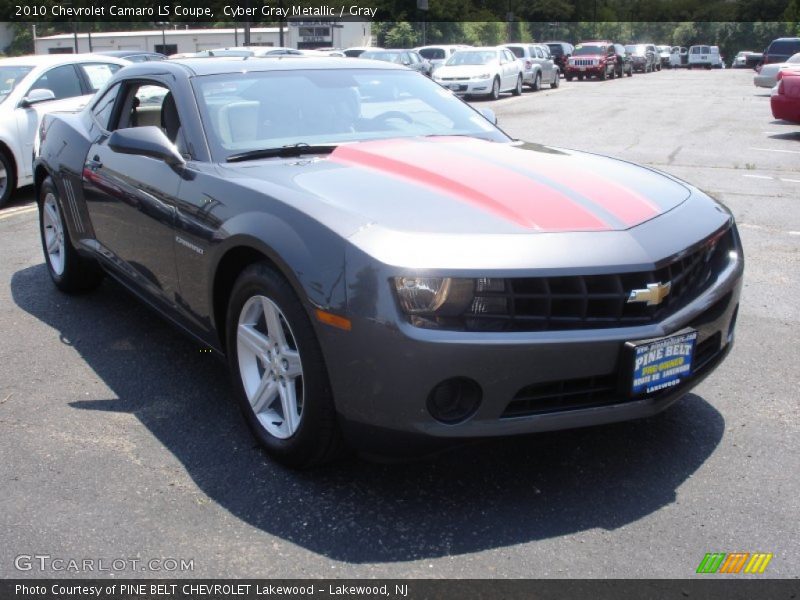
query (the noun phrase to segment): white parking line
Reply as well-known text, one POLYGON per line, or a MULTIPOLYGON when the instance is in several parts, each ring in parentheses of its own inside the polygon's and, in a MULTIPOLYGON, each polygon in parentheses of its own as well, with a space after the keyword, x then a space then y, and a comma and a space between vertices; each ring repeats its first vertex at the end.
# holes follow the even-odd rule
POLYGON ((0 220, 7 219, 19 215, 37 211, 38 210, 36 206, 31 206, 29 207, 23 207, 11 209, 4 211, 0 212, 0 220))
POLYGON ((800 235, 800 231, 788 230, 782 230, 770 227, 759 225, 740 222, 736 225, 741 228, 757 230, 764 231, 772 233, 779 233, 791 235, 800 235))
POLYGON ((748 174, 742 174, 742 176, 747 178, 771 180, 776 180, 789 183, 800 183, 800 179, 795 179, 779 177, 775 177, 766 175, 748 174))
POLYGON ((800 151, 792 150, 776 149, 760 148, 752 147, 749 149, 753 150, 764 151, 784 153, 800 154, 800 151))

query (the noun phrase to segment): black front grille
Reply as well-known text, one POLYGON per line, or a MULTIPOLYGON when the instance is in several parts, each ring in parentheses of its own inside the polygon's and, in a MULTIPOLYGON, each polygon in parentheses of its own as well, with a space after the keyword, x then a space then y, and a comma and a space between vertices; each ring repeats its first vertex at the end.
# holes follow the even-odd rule
MULTIPOLYGON (((689 382, 679 384, 678 386, 635 398, 630 397, 630 380, 617 370, 607 374, 561 381, 546 382, 529 385, 519 390, 503 412, 501 418, 519 417, 589 408, 619 403, 631 400, 654 399, 672 393, 686 386, 689 382)), ((694 353, 692 374, 693 378, 699 376, 714 366, 722 356, 721 333, 717 332, 697 345, 694 353)), ((627 369, 631 365, 625 364, 622 368, 627 369)))
POLYGON ((472 331, 549 331, 610 328, 647 325, 658 322, 685 305, 700 293, 728 261, 728 253, 733 246, 733 232, 729 229, 722 235, 713 236, 691 252, 656 266, 655 270, 641 272, 593 275, 479 280, 474 299, 469 309, 463 316, 463 328, 472 331), (628 303, 631 291, 645 289, 651 283, 671 284, 670 291, 659 304, 628 303))

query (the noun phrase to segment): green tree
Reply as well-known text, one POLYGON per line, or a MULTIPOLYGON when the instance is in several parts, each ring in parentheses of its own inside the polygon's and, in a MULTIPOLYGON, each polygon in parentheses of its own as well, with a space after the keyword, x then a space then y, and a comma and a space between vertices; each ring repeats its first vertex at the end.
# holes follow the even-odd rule
POLYGON ((385 33, 385 46, 392 48, 409 48, 415 46, 419 37, 417 33, 410 23, 406 22, 398 22, 385 33))

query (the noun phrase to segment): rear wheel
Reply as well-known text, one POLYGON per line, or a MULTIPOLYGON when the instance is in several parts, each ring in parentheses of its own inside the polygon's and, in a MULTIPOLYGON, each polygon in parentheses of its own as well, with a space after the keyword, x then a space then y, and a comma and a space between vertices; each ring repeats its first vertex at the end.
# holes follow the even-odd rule
POLYGON ((104 277, 103 272, 95 262, 80 255, 74 247, 64 219, 56 188, 49 176, 42 184, 38 200, 39 206, 40 235, 46 264, 51 278, 59 290, 69 293, 76 293, 90 290, 98 286, 104 277))
POLYGON ((554 76, 552 83, 550 84, 552 89, 558 88, 560 84, 560 73, 557 69, 556 71, 555 69, 554 76))
POLYGON ((257 263, 244 270, 235 283, 230 299, 226 324, 229 364, 240 407, 251 430, 263 447, 277 460, 292 467, 303 468, 328 462, 339 455, 343 447, 338 427, 332 394, 321 350, 306 312, 288 282, 267 263, 257 263))
POLYGON ((573 78, 572 75, 567 74, 566 73, 565 78, 567 82, 571 82, 573 78))
POLYGON ((521 74, 517 79, 517 83, 512 93, 513 93, 514 96, 519 96, 522 94, 523 82, 521 74))
POLYGON ((9 202, 16 187, 16 173, 12 162, 5 152, 0 151, 0 207, 4 206, 9 202))

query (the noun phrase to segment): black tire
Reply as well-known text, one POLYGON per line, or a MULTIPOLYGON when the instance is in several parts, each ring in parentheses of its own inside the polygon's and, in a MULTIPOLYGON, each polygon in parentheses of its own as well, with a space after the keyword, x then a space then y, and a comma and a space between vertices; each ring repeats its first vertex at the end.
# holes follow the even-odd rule
POLYGON ((522 79, 522 75, 520 75, 517 80, 517 82, 516 86, 512 92, 513 96, 520 96, 522 93, 523 84, 522 79))
POLYGON ((62 203, 52 179, 48 177, 42 184, 38 197, 40 237, 46 265, 51 278, 58 289, 66 293, 79 293, 88 291, 97 287, 104 277, 104 273, 95 261, 80 255, 74 247, 69 231, 63 216, 64 212, 62 203), (48 249, 48 237, 60 237, 60 249, 57 259, 48 249), (60 224, 60 234, 54 224, 56 219, 60 224), (63 265, 59 265, 59 259, 63 260, 63 265), (48 211, 47 217, 44 211, 48 211))
POLYGON ((580 74, 578 76, 578 80, 581 81, 585 80, 584 79, 584 75, 580 74))
POLYGON ((565 78, 567 82, 571 82, 573 78, 573 76, 571 75, 565 75, 565 78))
POLYGON ((541 88, 541 72, 537 72, 535 76, 532 88, 533 91, 539 91, 541 88))
POLYGON ((600 80, 605 81, 607 78, 607 69, 604 68, 601 73, 599 77, 600 80))
POLYGON ((631 67, 628 71, 627 75, 628 77, 632 77, 633 73, 633 68, 631 67))
POLYGON ((551 89, 555 89, 559 87, 560 85, 560 73, 557 69, 554 74, 553 82, 549 85, 551 85, 551 89))
POLYGON ((490 92, 490 96, 492 100, 498 100, 500 96, 500 82, 499 78, 495 78, 493 82, 492 91, 490 92))
POLYGON ((330 462, 340 456, 345 448, 339 427, 331 388, 323 356, 308 315, 287 280, 266 262, 260 262, 247 267, 236 280, 229 299, 226 321, 226 342, 229 367, 239 406, 253 435, 274 459, 292 468, 306 468, 330 462), (255 296, 263 296, 270 299, 279 308, 293 340, 302 365, 302 411, 297 429, 290 437, 283 439, 272 434, 261 424, 248 400, 239 367, 237 335, 240 315, 246 303, 255 296))
POLYGON ((13 164, 13 162, 5 152, 0 151, 0 168, 6 172, 5 178, 0 178, 0 186, 2 186, 2 192, 0 192, 0 208, 9 203, 16 188, 16 173, 13 164))

